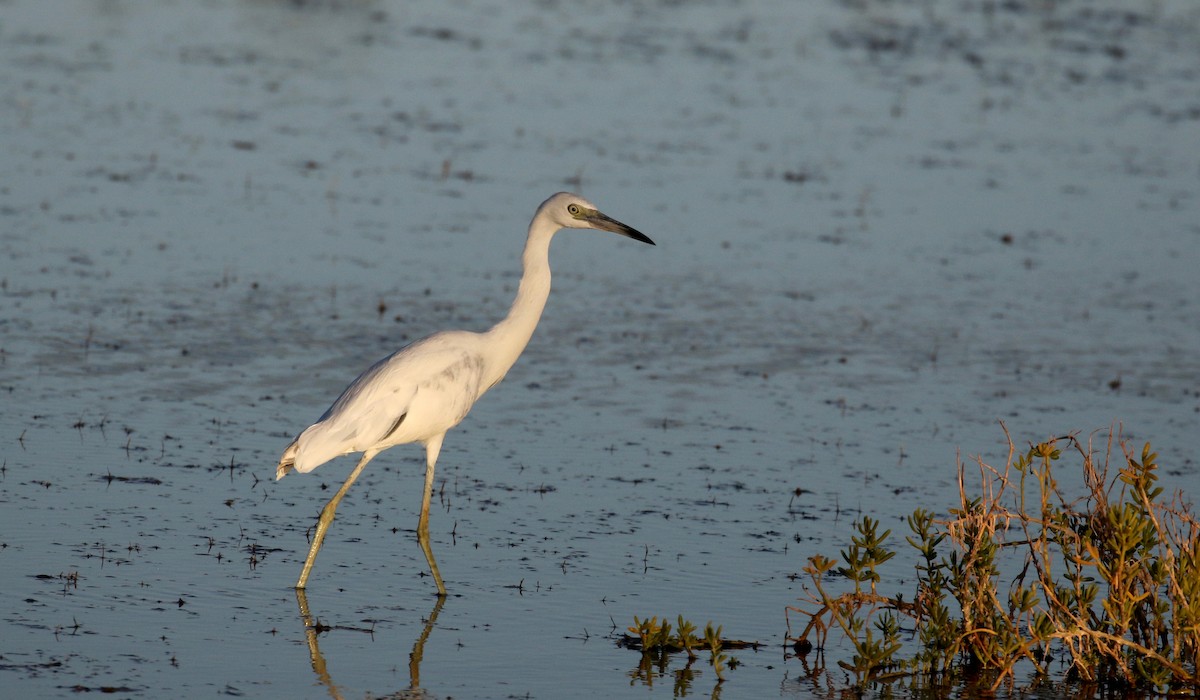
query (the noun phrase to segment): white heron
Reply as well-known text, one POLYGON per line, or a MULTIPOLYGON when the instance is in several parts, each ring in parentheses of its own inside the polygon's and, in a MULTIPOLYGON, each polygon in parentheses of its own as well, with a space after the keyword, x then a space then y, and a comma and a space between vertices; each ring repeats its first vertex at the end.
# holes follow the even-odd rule
POLYGON ((515 300, 507 316, 486 332, 442 331, 415 342, 380 360, 355 379, 315 423, 304 430, 283 452, 276 471, 277 481, 292 471, 309 472, 337 456, 362 452, 361 458, 342 486, 323 508, 296 589, 304 589, 319 549, 342 498, 370 460, 387 449, 400 444, 423 443, 426 453, 426 471, 417 534, 441 598, 447 594, 429 543, 428 521, 436 463, 446 432, 461 422, 478 399, 504 377, 529 342, 544 308, 552 284, 547 252, 553 235, 564 228, 605 230, 653 245, 653 241, 638 231, 599 212, 595 206, 577 194, 557 193, 541 204, 530 223, 522 259, 523 271, 515 300))

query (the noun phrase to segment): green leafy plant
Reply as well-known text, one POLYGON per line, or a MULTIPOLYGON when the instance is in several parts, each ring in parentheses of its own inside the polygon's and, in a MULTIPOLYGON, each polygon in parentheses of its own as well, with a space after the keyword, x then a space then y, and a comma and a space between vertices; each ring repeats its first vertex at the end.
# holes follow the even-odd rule
MULTIPOLYGON (((912 615, 913 604, 880 595, 875 591, 880 578, 877 568, 896 554, 885 546, 891 531, 878 532, 879 522, 865 516, 855 523, 850 547, 840 553, 844 564, 834 572, 853 584, 853 590, 835 596, 827 591, 826 577, 835 567, 836 561, 820 555, 811 556, 804 570, 815 589, 808 599, 819 607, 815 612, 809 613, 809 623, 798 639, 807 640, 810 634, 816 634, 816 647, 823 648, 830 629, 836 627, 852 642, 855 651, 850 661, 839 660, 839 665, 853 675, 860 684, 894 668, 894 654, 901 649, 899 620, 889 611, 877 617, 877 611, 886 608, 912 615)), ((797 608, 790 609, 805 612, 797 608)))
POLYGON ((686 620, 680 614, 677 619, 677 633, 679 644, 687 655, 690 661, 694 661, 698 657, 693 649, 699 644, 699 640, 695 637, 695 627, 691 622, 686 620))
POLYGON ((696 675, 691 666, 699 657, 696 650, 706 650, 719 687, 726 679, 726 672, 736 667, 738 661, 727 654, 728 649, 758 649, 759 643, 739 640, 732 640, 722 637, 722 625, 714 626, 711 621, 706 624, 702 637, 697 635, 696 625, 678 615, 674 632, 665 616, 661 622, 657 616, 644 619, 635 616, 633 625, 627 628, 627 633, 617 640, 619 645, 638 650, 642 653, 638 668, 631 674, 634 682, 640 681, 647 685, 652 685, 655 677, 665 676, 670 655, 682 652, 687 656, 686 667, 675 672, 676 694, 686 694, 686 690, 696 675))
POLYGON ((710 620, 707 624, 705 630, 705 642, 711 654, 710 662, 718 679, 718 682, 725 682, 724 672, 727 658, 722 649, 723 647, 721 637, 722 626, 718 626, 714 629, 710 620))
POLYGON ((802 571, 808 578, 806 606, 786 609, 809 618, 801 633, 793 637, 788 619, 788 639, 823 650, 830 630, 837 629, 853 644, 852 658, 838 661, 858 686, 891 677, 950 673, 968 667, 992 675, 994 688, 1012 676, 1020 663, 1041 677, 1049 673, 1049 658, 1068 661, 1068 674, 1083 680, 1156 690, 1197 692, 1200 657, 1200 524, 1181 493, 1164 501, 1156 456, 1147 442, 1138 453, 1120 442, 1123 465, 1112 479, 1107 474, 1116 436, 1110 433, 1103 460, 1097 461, 1094 450, 1070 435, 1035 444, 1019 454, 1009 438, 1009 457, 1001 470, 976 459, 980 476, 979 495, 968 495, 966 464, 959 464, 959 501, 943 520, 920 508, 907 517, 908 543, 916 552, 915 589, 911 601, 878 593, 879 567, 895 556, 887 541, 891 531, 879 532, 879 523, 866 516, 855 523, 850 545, 841 552, 842 566, 822 555, 811 556, 802 571), (1056 465, 1064 456, 1063 445, 1080 458, 1084 495, 1069 500, 1053 475, 1056 465), (912 620, 918 651, 902 658, 901 619, 912 620), (845 590, 835 594, 830 587, 831 571, 845 590))

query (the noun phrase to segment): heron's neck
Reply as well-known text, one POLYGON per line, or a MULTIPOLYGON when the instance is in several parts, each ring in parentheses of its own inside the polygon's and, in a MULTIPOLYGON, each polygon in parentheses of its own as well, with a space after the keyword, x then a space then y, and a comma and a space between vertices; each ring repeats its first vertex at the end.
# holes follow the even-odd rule
POLYGON ((548 249, 554 230, 531 230, 522 257, 523 272, 515 299, 507 316, 488 331, 489 340, 496 352, 489 364, 489 381, 484 386, 490 386, 501 379, 516 361, 528 343, 542 315, 551 288, 551 273, 548 260, 548 249))

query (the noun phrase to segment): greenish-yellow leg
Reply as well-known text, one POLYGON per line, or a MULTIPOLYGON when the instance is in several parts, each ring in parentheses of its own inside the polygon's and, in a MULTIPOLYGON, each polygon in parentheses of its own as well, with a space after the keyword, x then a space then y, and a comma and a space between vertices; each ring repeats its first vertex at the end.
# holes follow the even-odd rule
POLYGON ((438 590, 439 597, 445 598, 447 593, 431 548, 429 537, 429 516, 436 462, 442 441, 442 435, 426 443, 427 463, 422 504, 417 531, 419 543, 425 555, 438 590))
MULTIPOLYGON (((427 463, 422 504, 417 531, 419 544, 424 552, 437 588, 439 597, 445 597, 447 593, 431 548, 429 537, 429 515, 437 456, 440 450, 443 436, 437 436, 426 443, 427 463)), ((339 490, 322 509, 314 536, 296 588, 304 589, 318 553, 328 529, 333 520, 339 503, 366 465, 379 451, 370 450, 363 453, 362 457, 339 490)))
POLYGON ((317 555, 327 531, 334 518, 338 504, 350 487, 358 477, 365 466, 377 453, 376 451, 366 451, 343 485, 324 507, 321 512, 311 546, 296 587, 298 589, 304 589, 317 555))

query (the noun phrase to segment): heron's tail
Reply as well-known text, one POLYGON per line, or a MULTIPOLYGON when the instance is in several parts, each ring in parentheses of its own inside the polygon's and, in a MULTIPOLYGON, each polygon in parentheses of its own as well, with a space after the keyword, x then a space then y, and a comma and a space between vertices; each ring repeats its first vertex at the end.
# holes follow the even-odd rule
POLYGON ((276 480, 280 480, 295 468, 295 459, 298 449, 298 439, 292 442, 284 451, 277 466, 276 473, 276 480))

